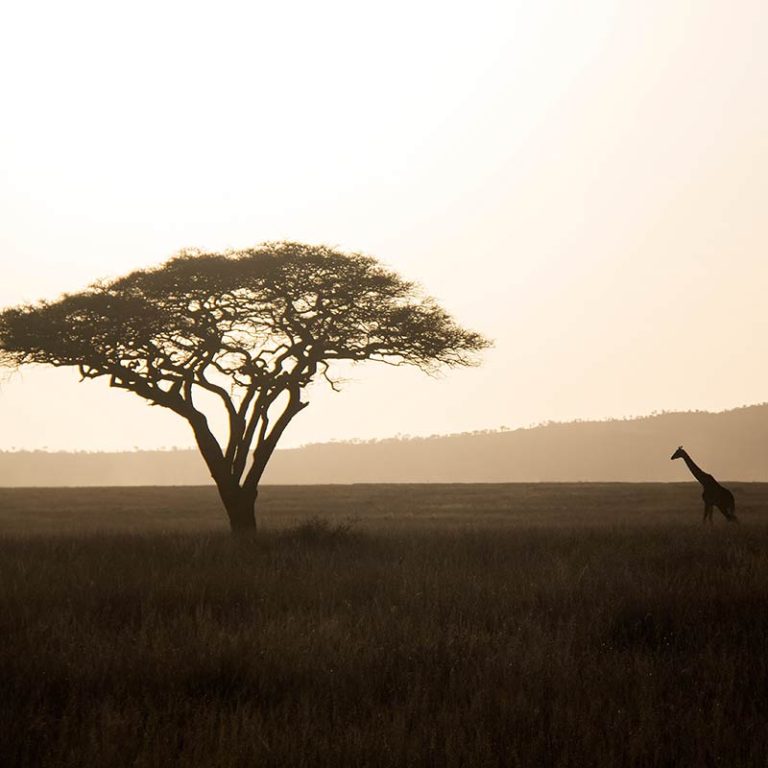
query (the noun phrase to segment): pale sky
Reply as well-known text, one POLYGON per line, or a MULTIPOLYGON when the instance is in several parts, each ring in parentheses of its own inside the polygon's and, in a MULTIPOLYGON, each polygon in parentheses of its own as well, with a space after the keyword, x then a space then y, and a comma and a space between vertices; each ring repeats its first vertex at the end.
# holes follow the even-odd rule
MULTIPOLYGON (((373 254, 409 279, 416 279, 465 325, 496 340, 480 368, 448 372, 440 379, 371 363, 356 367, 340 395, 318 384, 282 441, 284 446, 324 440, 454 432, 577 418, 616 417, 675 409, 720 409, 768 400, 768 4, 763 0, 553 0, 446 2, 124 2, 7 3, 0 28, 2 119, 0 123, 0 307, 49 297, 164 260, 182 247, 224 249, 284 238, 373 254)), ((0 379, 0 448, 103 449, 193 445, 189 428, 180 418, 99 382, 78 383, 72 370, 30 369, 0 379)))

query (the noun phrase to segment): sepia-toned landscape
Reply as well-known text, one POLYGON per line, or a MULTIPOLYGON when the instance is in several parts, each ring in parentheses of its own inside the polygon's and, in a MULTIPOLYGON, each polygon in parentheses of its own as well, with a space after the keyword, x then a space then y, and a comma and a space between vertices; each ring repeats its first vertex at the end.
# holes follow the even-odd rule
POLYGON ((0 130, 0 768, 765 768, 768 763, 768 223, 768 7, 765 0, 469 0, 149 2, 39 1, 4 6, 0 34, 3 115, 0 130))

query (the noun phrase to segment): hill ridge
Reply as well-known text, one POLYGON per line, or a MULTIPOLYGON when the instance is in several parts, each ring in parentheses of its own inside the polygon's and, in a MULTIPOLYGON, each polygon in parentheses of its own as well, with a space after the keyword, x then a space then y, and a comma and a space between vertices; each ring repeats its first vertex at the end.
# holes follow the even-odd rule
MULTIPOLYGON (((684 444, 700 464, 721 480, 768 481, 768 403, 759 403, 718 412, 700 411, 670 411, 629 418, 553 422, 512 429, 483 430, 435 436, 396 436, 379 439, 314 443, 276 451, 263 482, 277 484, 311 484, 373 482, 474 482, 683 481, 691 479, 682 465, 668 460, 677 445, 684 444)), ((0 486, 190 485, 211 483, 201 457, 192 448, 148 451, 89 452, 0 451, 0 486)))

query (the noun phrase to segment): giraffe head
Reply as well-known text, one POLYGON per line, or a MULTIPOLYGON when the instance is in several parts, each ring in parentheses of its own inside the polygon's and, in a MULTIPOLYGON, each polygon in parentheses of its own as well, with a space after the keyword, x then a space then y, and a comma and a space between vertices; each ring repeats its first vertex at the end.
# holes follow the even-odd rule
POLYGON ((682 446, 679 446, 672 456, 671 455, 671 460, 676 460, 674 459, 682 458, 684 454, 684 450, 682 446))

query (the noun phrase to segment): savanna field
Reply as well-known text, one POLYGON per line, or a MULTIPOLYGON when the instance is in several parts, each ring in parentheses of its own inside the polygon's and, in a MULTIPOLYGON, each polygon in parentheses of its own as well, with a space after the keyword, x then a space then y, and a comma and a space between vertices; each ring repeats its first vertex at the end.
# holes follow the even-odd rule
POLYGON ((703 527, 699 485, 591 484, 269 487, 260 493, 258 535, 242 541, 232 540, 212 488, 0 489, 0 766, 765 766, 768 748, 768 484, 733 484, 741 524, 703 527))

